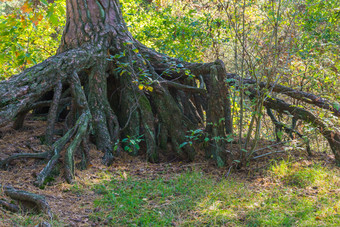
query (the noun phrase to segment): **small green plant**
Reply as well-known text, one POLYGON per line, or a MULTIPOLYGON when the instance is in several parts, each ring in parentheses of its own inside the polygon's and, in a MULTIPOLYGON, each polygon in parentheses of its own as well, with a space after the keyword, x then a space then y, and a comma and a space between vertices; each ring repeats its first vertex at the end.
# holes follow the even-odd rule
MULTIPOLYGON (((126 151, 130 153, 134 153, 132 152, 137 151, 140 149, 139 143, 144 140, 142 139, 143 135, 139 135, 141 136, 133 137, 128 136, 121 141, 124 145, 124 151, 126 151)), ((118 139, 116 143, 115 142, 114 150, 117 151, 120 142, 118 139)))
POLYGON ((218 142, 222 140, 226 142, 232 142, 233 140, 234 134, 230 134, 224 137, 219 136, 211 137, 212 136, 206 133, 201 129, 197 129, 195 130, 189 130, 187 135, 186 136, 187 141, 183 142, 180 146, 180 148, 185 146, 187 145, 191 146, 195 143, 203 143, 205 146, 210 141, 214 141, 218 142))
MULTIPOLYGON (((183 146, 188 145, 192 146, 194 142, 199 140, 203 135, 204 137, 204 131, 201 129, 197 129, 195 130, 191 130, 189 131, 189 135, 186 136, 187 140, 187 141, 182 143, 180 146, 180 148, 185 147, 183 146)), ((206 137, 204 140, 208 141, 209 139, 206 137)))

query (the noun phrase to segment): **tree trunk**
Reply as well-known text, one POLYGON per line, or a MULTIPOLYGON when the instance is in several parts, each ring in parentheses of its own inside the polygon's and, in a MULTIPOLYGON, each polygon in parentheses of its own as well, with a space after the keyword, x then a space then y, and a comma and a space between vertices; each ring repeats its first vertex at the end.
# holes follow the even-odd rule
MULTIPOLYGON (((50 106, 46 136, 52 145, 50 150, 40 154, 17 154, 0 162, 0 166, 5 166, 12 160, 18 158, 41 158, 49 160, 46 166, 38 175, 36 184, 41 187, 60 157, 63 149, 68 144, 64 158, 65 174, 68 182, 72 182, 74 177, 74 155, 77 148, 83 152, 83 157, 88 157, 87 139, 91 133, 97 148, 104 152, 103 163, 110 165, 115 157, 123 149, 136 156, 140 151, 136 140, 142 136, 148 161, 157 162, 163 157, 175 157, 192 161, 195 154, 193 147, 181 145, 187 140, 186 136, 187 132, 204 126, 204 112, 206 112, 208 124, 207 132, 211 133, 216 137, 223 137, 232 130, 228 85, 223 82, 226 73, 223 63, 219 61, 205 64, 192 64, 160 54, 146 47, 134 39, 126 26, 117 0, 67 0, 67 20, 61 42, 56 55, 18 75, 13 76, 9 80, 0 82, 0 127, 17 117, 15 128, 19 128, 23 125, 25 116, 30 110, 40 106, 44 102, 50 106), (66 104, 68 112, 65 121, 66 133, 58 140, 53 142, 54 126, 60 110, 65 109, 66 104), (50 100, 39 100, 47 92, 55 92, 50 100), (191 70, 196 77, 192 80, 186 76, 185 70, 191 70)), ((219 165, 224 165, 219 153, 224 144, 211 140, 209 150, 219 165)))

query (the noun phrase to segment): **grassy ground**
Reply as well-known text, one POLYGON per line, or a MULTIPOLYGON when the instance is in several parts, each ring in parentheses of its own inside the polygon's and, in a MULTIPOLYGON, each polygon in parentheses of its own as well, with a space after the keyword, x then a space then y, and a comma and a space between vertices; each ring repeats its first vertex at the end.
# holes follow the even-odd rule
POLYGON ((100 183, 93 185, 92 189, 102 196, 94 202, 96 212, 92 214, 91 218, 105 224, 124 226, 216 226, 224 225, 229 226, 340 226, 340 217, 339 213, 340 205, 340 180, 339 169, 330 169, 317 164, 290 163, 285 160, 271 165, 264 177, 258 178, 251 181, 235 178, 229 179, 219 176, 206 174, 199 169, 170 174, 166 170, 158 176, 151 175, 142 177, 135 175, 130 175, 125 172, 113 175, 109 173, 103 174, 100 183))
MULTIPOLYGON (((271 160, 269 156, 239 170, 233 170, 227 179, 228 167, 218 168, 204 159, 191 163, 168 163, 154 164, 148 163, 141 157, 121 157, 110 168, 101 164, 101 152, 91 148, 91 167, 83 171, 76 170, 76 184, 66 184, 61 170, 43 190, 33 185, 36 173, 44 167, 46 163, 35 160, 15 160, 6 171, 0 169, 0 183, 4 185, 9 184, 16 188, 44 195, 49 203, 54 214, 53 221, 44 216, 28 214, 24 215, 13 214, 0 208, 0 226, 34 226, 45 220, 55 226, 217 226, 340 226, 340 168, 335 166, 334 159, 326 153, 317 152, 313 158, 305 157, 299 150, 293 151, 289 154, 281 153, 275 156, 276 160, 271 160)), ((4 136, 0 139, 0 159, 19 150, 30 152, 32 147, 36 150, 45 150, 39 139, 39 135, 43 134, 45 130, 43 122, 27 121, 27 130, 15 131, 9 126, 1 129, 4 136)), ((0 199, 10 201, 0 189, 0 199)))
MULTIPOLYGON (((88 215, 73 216, 67 218, 56 215, 52 226, 125 226, 340 226, 340 170, 332 164, 323 166, 320 162, 307 161, 303 159, 299 161, 286 161, 272 161, 272 164, 256 173, 247 171, 232 174, 226 179, 226 169, 217 169, 210 165, 201 163, 185 164, 149 164, 140 160, 129 164, 120 163, 111 168, 99 167, 92 167, 92 172, 80 171, 76 183, 72 185, 60 183, 58 189, 60 194, 59 198, 66 197, 73 197, 65 200, 63 211, 67 207, 78 206, 80 213, 83 206, 87 209, 88 215)), ((7 212, 0 215, 0 226, 10 225, 15 226, 33 226, 47 218, 43 216, 11 214, 7 212)), ((75 209, 73 213, 79 212, 75 209)))

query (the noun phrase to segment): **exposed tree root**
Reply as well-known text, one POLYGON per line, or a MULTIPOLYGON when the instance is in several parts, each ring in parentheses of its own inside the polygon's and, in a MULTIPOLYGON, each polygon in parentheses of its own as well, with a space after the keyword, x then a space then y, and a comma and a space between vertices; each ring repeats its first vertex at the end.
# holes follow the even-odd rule
MULTIPOLYGON (((50 160, 38 176, 35 184, 42 186, 46 178, 51 172, 60 157, 65 145, 69 143, 64 156, 65 175, 68 182, 72 182, 74 175, 74 155, 76 150, 81 149, 84 166, 88 163, 87 144, 89 135, 92 134, 97 148, 104 153, 103 162, 108 165, 112 164, 115 154, 119 153, 122 147, 133 155, 137 155, 139 150, 134 139, 141 137, 146 146, 146 153, 149 161, 158 162, 161 156, 169 156, 192 160, 195 154, 192 146, 181 146, 186 140, 186 132, 204 126, 204 112, 207 112, 208 132, 217 137, 223 137, 232 131, 231 122, 230 103, 228 95, 228 85, 224 83, 225 68, 221 61, 205 64, 192 64, 173 59, 147 48, 134 39, 123 22, 119 5, 116 1, 105 1, 100 4, 94 4, 90 10, 102 13, 96 17, 82 17, 89 14, 88 9, 84 2, 69 0, 67 10, 68 20, 57 55, 0 84, 0 127, 16 117, 15 129, 23 126, 25 115, 34 107, 35 103, 49 102, 48 126, 46 130, 46 140, 49 144, 53 142, 54 127, 59 111, 65 108, 68 112, 65 122, 66 133, 53 144, 51 150, 41 154, 27 155, 26 157, 43 157, 50 160), (72 97, 69 106, 62 105, 60 101, 69 98, 63 88, 68 86, 72 97), (39 100, 48 92, 54 92, 52 100, 39 100), (188 69, 195 76, 197 78, 188 78, 188 69), (80 10, 70 10, 74 7, 80 10), (177 72, 176 76, 171 74, 177 72)), ((224 162, 219 154, 223 146, 222 142, 211 141, 212 146, 207 150, 221 166, 224 162)), ((3 165, 20 156, 14 156, 2 161, 3 165)))
POLYGON ((69 130, 61 139, 54 143, 52 156, 50 160, 44 169, 37 175, 36 185, 42 186, 60 157, 60 153, 63 148, 69 140, 70 141, 72 137, 73 139, 70 144, 67 149, 65 156, 65 176, 68 182, 72 182, 74 177, 74 152, 79 146, 84 139, 85 141, 88 135, 87 131, 90 125, 91 116, 86 99, 85 95, 81 87, 80 81, 77 74, 75 72, 69 76, 73 99, 75 100, 76 105, 82 112, 76 123, 74 127, 69 130))
POLYGON ((53 140, 54 130, 54 126, 57 119, 58 114, 57 112, 61 96, 62 92, 62 87, 63 89, 62 82, 60 81, 58 81, 56 86, 54 90, 54 94, 52 102, 50 108, 49 107, 48 119, 47 121, 48 125, 46 129, 45 138, 45 140, 47 144, 51 144, 53 140))
MULTIPOLYGON (((280 113, 285 114, 289 114, 293 116, 295 121, 299 119, 309 123, 318 128, 321 134, 326 138, 335 157, 336 162, 340 165, 340 133, 337 129, 333 129, 325 124, 324 122, 309 111, 299 107, 295 106, 277 98, 268 97, 265 99, 264 106, 267 108, 275 110, 280 113)), ((340 111, 333 106, 329 100, 322 98, 312 94, 295 90, 284 86, 261 83, 260 86, 260 90, 263 88, 272 88, 274 92, 280 93, 284 94, 301 101, 318 106, 318 107, 332 111, 332 115, 339 116, 340 111)), ((229 84, 233 84, 240 78, 235 74, 227 74, 227 79, 233 79, 235 80, 230 80, 229 84)), ((257 91, 253 88, 249 88, 250 93, 249 98, 254 99, 257 93, 262 91, 257 91)), ((244 79, 244 83, 252 84, 256 83, 253 79, 244 79)), ((294 132, 293 128, 286 128, 288 133, 292 133, 294 132)), ((302 135, 295 132, 300 138, 302 135)), ((307 151, 309 146, 307 142, 307 151)), ((280 123, 280 127, 284 127, 280 123)))
POLYGON ((319 131, 327 140, 335 157, 337 163, 340 164, 340 132, 336 130, 332 130, 321 120, 308 111, 285 102, 285 101, 275 98, 267 98, 264 103, 264 106, 275 110, 283 114, 288 114, 292 115, 297 119, 299 119, 309 123, 316 127, 319 131))
MULTIPOLYGON (((279 136, 279 132, 282 132, 282 129, 289 135, 291 139, 294 139, 293 134, 294 133, 300 137, 300 138, 305 140, 306 141, 307 149, 307 153, 311 156, 312 156, 312 152, 309 143, 309 139, 305 136, 304 136, 300 133, 294 129, 294 124, 291 128, 286 126, 286 125, 276 119, 270 108, 267 107, 267 113, 268 115, 271 119, 275 126, 275 130, 277 138, 277 142, 281 142, 281 136, 279 136)), ((293 123, 295 119, 294 117, 293 121, 293 123)))
MULTIPOLYGON (((272 88, 273 92, 274 92, 283 94, 295 99, 302 101, 306 103, 314 105, 327 110, 331 111, 332 114, 338 117, 340 117, 340 108, 335 106, 338 105, 326 99, 313 94, 301 91, 296 90, 282 85, 275 84, 269 84, 262 82, 258 85, 260 89, 265 88, 271 90, 272 88)), ((234 79, 235 82, 241 78, 238 75, 234 74, 227 74, 228 79, 234 79)), ((254 84, 258 83, 255 80, 251 79, 243 79, 244 84, 254 84)))
POLYGON ((4 168, 12 161, 17 159, 26 158, 31 158, 44 159, 48 158, 48 152, 44 152, 40 153, 22 153, 14 154, 5 159, 0 161, 0 168, 4 168))
POLYGON ((20 211, 20 207, 14 204, 6 202, 7 201, 1 200, 0 201, 0 206, 1 206, 7 210, 12 211, 10 212, 15 212, 15 213, 20 211))
POLYGON ((72 137, 75 133, 77 127, 73 127, 73 128, 69 130, 66 134, 52 145, 52 148, 49 154, 51 157, 46 165, 37 176, 37 178, 35 184, 36 185, 40 187, 44 185, 45 181, 45 180, 50 174, 59 159, 61 154, 60 154, 62 150, 66 144, 72 137))
POLYGON ((10 186, 4 186, 3 189, 5 194, 11 198, 12 199, 18 201, 19 205, 19 206, 7 203, 6 201, 2 201, 0 202, 2 206, 9 210, 13 212, 17 212, 21 211, 28 212, 40 212, 46 214, 47 214, 51 219, 53 214, 52 213, 50 207, 44 197, 40 195, 25 191, 19 190, 16 189, 10 186))
POLYGON ((41 63, 34 66, 26 70, 22 73, 13 76, 7 80, 0 82, 0 93, 1 97, 0 102, 0 127, 11 121, 21 112, 28 111, 29 107, 38 101, 41 96, 47 92, 52 90, 59 81, 65 82, 67 75, 61 73, 59 77, 57 72, 71 72, 85 68, 88 68, 95 63, 90 59, 96 55, 90 47, 89 49, 83 48, 79 48, 77 49, 73 49, 50 58, 41 63))

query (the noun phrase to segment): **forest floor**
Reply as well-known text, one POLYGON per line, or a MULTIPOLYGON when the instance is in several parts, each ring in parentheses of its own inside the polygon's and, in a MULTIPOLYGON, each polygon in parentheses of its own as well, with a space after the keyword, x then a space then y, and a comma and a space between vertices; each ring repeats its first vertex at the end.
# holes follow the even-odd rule
MULTIPOLYGON (((108 167, 101 164, 102 153, 91 147, 91 168, 76 171, 76 184, 67 184, 63 178, 63 169, 57 169, 44 189, 37 188, 33 184, 36 175, 46 164, 39 160, 17 160, 12 162, 6 171, 0 170, 0 184, 40 194, 45 196, 54 214, 53 221, 44 215, 24 214, 15 214, 0 208, 0 226, 34 226, 44 221, 48 221, 54 226, 214 226, 315 226, 340 226, 340 169, 336 167, 333 157, 326 153, 318 153, 311 157, 306 156, 305 152, 294 150, 259 159, 247 167, 229 172, 229 168, 216 168, 213 163, 200 158, 191 163, 172 162, 153 164, 146 162, 144 156, 136 157, 125 156, 116 160, 112 166, 108 167)), ((43 120, 32 119, 25 122, 25 127, 21 130, 15 131, 9 126, 0 129, 0 160, 14 153, 29 152, 40 152, 47 149, 42 140, 46 124, 43 120)), ((270 145, 270 141, 261 141, 260 145, 270 145)), ((8 199, 0 190, 0 199, 8 199)), ((264 148, 263 153, 272 151, 264 148)), ((274 147, 276 151, 283 147, 274 147)))

